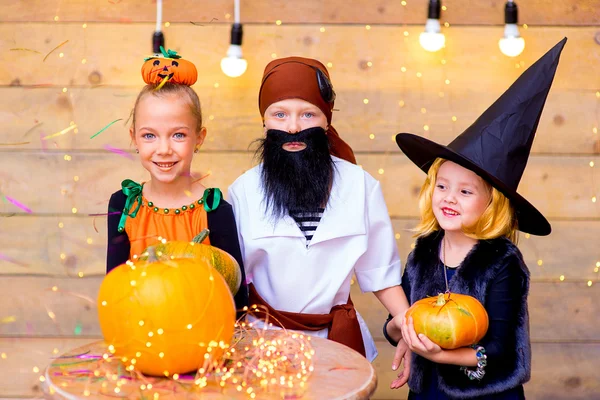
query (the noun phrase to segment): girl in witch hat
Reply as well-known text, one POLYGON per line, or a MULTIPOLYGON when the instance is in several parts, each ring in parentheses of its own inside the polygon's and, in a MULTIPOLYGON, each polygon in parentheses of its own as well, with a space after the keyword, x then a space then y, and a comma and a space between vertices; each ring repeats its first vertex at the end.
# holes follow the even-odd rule
POLYGON ((536 130, 558 63, 560 54, 566 42, 566 37, 522 74, 504 94, 481 115, 470 127, 446 147, 416 135, 401 133, 396 136, 397 143, 406 156, 427 174, 419 196, 421 221, 416 230, 417 242, 408 259, 402 279, 402 285, 411 304, 423 298, 447 291, 473 296, 483 304, 489 316, 489 329, 479 344, 452 350, 444 350, 423 335, 415 332, 412 318, 406 319, 401 315, 388 319, 384 325, 384 334, 393 345, 402 337, 413 353, 409 384, 409 399, 524 399, 523 384, 530 379, 531 361, 527 299, 529 286, 529 271, 515 242, 517 231, 543 236, 551 232, 550 224, 538 210, 516 191, 527 162, 536 130))

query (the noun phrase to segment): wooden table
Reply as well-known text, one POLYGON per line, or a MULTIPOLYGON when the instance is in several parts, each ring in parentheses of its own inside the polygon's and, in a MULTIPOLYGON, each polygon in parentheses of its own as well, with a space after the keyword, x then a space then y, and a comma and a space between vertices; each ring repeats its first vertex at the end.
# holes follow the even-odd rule
MULTIPOLYGON (((79 348, 74 349, 55 361, 47 367, 43 384, 45 394, 47 399, 102 399, 119 398, 147 400, 157 400, 153 392, 159 393, 158 399, 201 399, 212 400, 235 399, 250 399, 247 393, 238 391, 232 386, 223 390, 215 384, 211 384, 201 389, 193 384, 193 379, 175 381, 165 378, 127 378, 127 382, 119 393, 115 393, 106 378, 97 380, 90 378, 76 379, 73 374, 91 367, 83 365, 81 356, 77 359, 76 355, 88 354, 97 356, 105 353, 107 348, 105 342, 97 341, 79 348), (140 391, 139 386, 152 382, 153 390, 140 391), (106 383, 104 390, 102 386, 102 382, 106 383)), ((313 362, 314 370, 307 382, 306 389, 301 397, 294 397, 308 400, 345 399, 361 400, 370 398, 376 388, 377 382, 375 371, 370 363, 358 353, 351 349, 335 342, 313 336, 310 343, 315 351, 313 362)), ((287 398, 279 393, 257 392, 256 399, 280 399, 287 398)), ((124 371, 123 365, 119 362, 110 362, 115 372, 124 371)))

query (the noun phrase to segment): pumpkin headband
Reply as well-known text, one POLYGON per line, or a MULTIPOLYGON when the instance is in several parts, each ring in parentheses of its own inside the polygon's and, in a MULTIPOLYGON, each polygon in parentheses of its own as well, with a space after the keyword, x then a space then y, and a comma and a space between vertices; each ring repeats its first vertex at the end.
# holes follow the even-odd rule
POLYGON ((161 86, 168 82, 176 84, 182 84, 188 86, 193 85, 197 80, 197 69, 193 63, 184 59, 173 50, 166 50, 161 46, 162 57, 149 57, 145 58, 141 70, 142 76, 146 84, 159 84, 161 86))

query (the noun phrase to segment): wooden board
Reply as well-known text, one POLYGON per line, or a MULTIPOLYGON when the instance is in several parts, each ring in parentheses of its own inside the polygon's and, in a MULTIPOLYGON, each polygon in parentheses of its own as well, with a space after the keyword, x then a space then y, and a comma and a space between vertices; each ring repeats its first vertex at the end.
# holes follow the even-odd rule
MULTIPOLYGON (((4 150, 16 151, 45 148, 53 149, 102 150, 109 146, 133 152, 129 132, 129 115, 139 89, 117 87, 71 88, 66 96, 59 88, 50 88, 0 87, 0 114, 5 122, 0 128, 3 143, 30 143, 14 146, 2 146, 4 150), (45 140, 39 139, 59 132, 70 126, 71 122, 77 124, 77 133, 71 132, 45 140), (121 119, 92 140, 89 138, 116 119, 121 119)), ((448 143, 470 125, 501 94, 489 91, 486 87, 455 88, 443 98, 433 91, 383 89, 374 92, 364 84, 355 88, 337 91, 336 110, 332 124, 357 153, 374 152, 398 152, 394 137, 399 132, 408 132, 423 135, 442 144, 448 143), (369 98, 369 105, 364 105, 363 98, 369 98), (399 106, 399 100, 404 101, 404 107, 399 106), (426 124, 430 131, 423 131, 426 124), (420 112, 424 106, 426 114, 420 112)), ((592 132, 597 121, 600 101, 593 92, 573 91, 566 89, 553 89, 548 98, 532 150, 533 154, 597 154, 600 149, 598 135, 592 132)), ((257 105, 257 88, 196 88, 201 98, 205 125, 209 132, 202 150, 208 151, 246 151, 253 140, 262 136, 263 131, 257 105)))
MULTIPOLYGON (((582 400, 597 399, 600 392, 600 383, 597 378, 596 373, 600 356, 600 346, 596 344, 567 344, 535 343, 533 347, 533 362, 532 379, 525 387, 527 399, 569 400, 574 399, 582 400)), ((40 397, 40 373, 33 372, 36 366, 41 370, 52 361, 52 357, 96 340, 97 339, 19 338, 0 338, 0 353, 5 353, 8 357, 0 359, 0 397, 40 397)), ((389 384, 395 375, 390 366, 394 349, 388 344, 378 340, 379 357, 373 363, 378 379, 378 388, 372 398, 376 400, 387 400, 405 398, 406 388, 398 391, 389 389, 389 384)))
MULTIPOLYGON (((400 1, 388 0, 354 0, 351 7, 341 0, 325 2, 311 0, 295 3, 279 0, 241 1, 241 21, 245 23, 274 23, 277 19, 287 23, 316 23, 423 24, 426 17, 427 0, 408 0, 404 7, 400 1)), ((141 0, 125 1, 78 0, 65 3, 57 0, 47 1, 21 1, 10 2, 0 21, 37 21, 50 22, 58 15, 60 21, 92 21, 153 22, 156 17, 155 5, 141 0)), ((532 0, 519 3, 519 22, 534 25, 591 25, 600 22, 600 15, 595 0, 554 2, 546 0, 532 0)), ((163 7, 163 21, 184 22, 194 21, 208 23, 232 23, 233 3, 228 0, 212 1, 201 5, 191 0, 177 2, 165 1, 163 7)), ((503 23, 504 2, 488 0, 474 2, 468 5, 456 0, 446 0, 442 3, 448 8, 442 12, 442 19, 454 25, 499 25, 503 23)))
MULTIPOLYGON (((70 215, 46 216, 42 215, 3 217, 0 229, 0 242, 4 244, 0 250, 0 274, 26 274, 65 277, 78 277, 80 273, 84 276, 104 274, 106 251, 106 217, 74 216, 70 215)), ((554 231, 549 237, 540 237, 520 235, 519 245, 534 280, 557 280, 563 274, 567 282, 576 280, 580 282, 590 280, 597 281, 599 277, 595 271, 596 263, 600 260, 595 239, 600 233, 600 221, 551 221, 554 231), (538 260, 542 260, 542 266, 538 265, 538 260)), ((405 261, 414 242, 411 230, 417 223, 416 218, 402 219, 394 218, 392 222, 396 234, 400 235, 397 242, 401 260, 405 261)))
MULTIPOLYGON (((132 161, 110 152, 58 151, 4 152, 0 158, 0 191, 5 195, 17 200, 37 214, 72 214, 72 209, 76 208, 78 214, 106 213, 107 205, 111 194, 120 189, 121 180, 128 178, 138 181, 149 179, 137 160, 132 161), (65 161, 65 156, 70 156, 70 161, 65 161)), ((600 215, 600 202, 591 202, 592 196, 596 195, 597 182, 600 178, 589 165, 589 157, 563 156, 558 163, 555 156, 531 156, 518 190, 549 219, 597 219, 600 215)), ((382 154, 370 153, 357 155, 358 162, 368 172, 381 182, 389 213, 395 217, 413 217, 418 215, 417 196, 425 175, 399 151, 382 154)), ((199 177, 211 173, 205 180, 205 185, 219 187, 225 191, 231 183, 245 171, 254 165, 252 153, 240 152, 201 152, 192 162, 192 172, 197 172, 199 177)), ((0 213, 25 213, 22 209, 9 202, 0 202, 0 213)))
MULTIPOLYGON (((2 276, 5 295, 0 298, 0 319, 12 321, 0 324, 0 335, 24 336, 97 337, 101 335, 97 314, 96 299, 102 276, 78 278, 18 276, 2 276)), ((529 302, 531 333, 532 341, 593 341, 600 342, 600 327, 595 319, 589 316, 600 315, 600 306, 596 300, 600 294, 600 284, 589 287, 584 283, 561 283, 533 282, 529 302), (569 321, 569 323, 557 323, 557 321, 569 321)), ((387 316, 387 312, 372 293, 361 294, 358 285, 354 284, 352 290, 353 300, 376 339, 383 339, 381 328, 387 316)))
MULTIPOLYGON (((597 45, 593 39, 597 29, 593 27, 533 27, 522 33, 527 42, 526 52, 515 59, 502 55, 497 44, 502 31, 502 27, 457 27, 448 29, 445 49, 437 54, 423 51, 418 41, 422 27, 381 26, 367 30, 362 26, 332 26, 320 33, 320 26, 308 25, 250 25, 245 28, 244 54, 248 62, 248 70, 239 78, 228 78, 221 71, 220 62, 229 44, 230 28, 226 25, 195 26, 189 23, 168 28, 166 46, 175 50, 198 65, 200 70, 198 82, 195 87, 202 88, 201 98, 207 96, 218 82, 218 89, 235 88, 258 88, 265 65, 273 58, 294 55, 316 58, 331 64, 332 82, 337 91, 358 90, 373 98, 380 91, 417 92, 423 94, 423 100, 436 97, 440 91, 451 93, 466 88, 483 86, 491 93, 499 95, 528 67, 566 35, 570 40, 563 52, 553 88, 584 91, 594 94, 600 86, 600 75, 591 73, 598 63, 597 45)), ((23 85, 33 88, 51 84, 59 92, 76 87, 99 85, 141 87, 140 70, 143 60, 152 51, 150 38, 154 27, 150 24, 88 24, 85 29, 79 24, 8 23, 0 25, 1 48, 5 51, 0 53, 0 85, 23 85), (51 50, 67 40, 65 44, 50 54, 51 50), (21 63, 15 66, 15 56, 21 63)))
MULTIPOLYGON (((600 398, 600 382, 597 378, 597 370, 599 366, 600 344, 569 344, 533 343, 532 348, 532 371, 531 380, 525 384, 525 395, 527 399, 544 400, 584 400, 600 398)), ((392 399, 405 398, 405 389, 397 390, 389 389, 389 385, 396 375, 391 369, 394 348, 385 342, 378 342, 379 356, 373 363, 378 373, 378 388, 373 399, 392 399)))

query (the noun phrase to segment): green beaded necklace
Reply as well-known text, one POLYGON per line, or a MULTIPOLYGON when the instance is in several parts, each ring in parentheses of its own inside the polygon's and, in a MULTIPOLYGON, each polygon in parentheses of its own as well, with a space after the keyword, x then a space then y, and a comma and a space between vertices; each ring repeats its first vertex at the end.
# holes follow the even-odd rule
MULTIPOLYGON (((135 218, 140 208, 143 204, 143 198, 142 194, 143 186, 129 179, 122 181, 122 191, 127 196, 125 204, 118 227, 118 232, 123 232, 124 230, 127 217, 135 218)), ((222 194, 219 188, 207 188, 204 193, 202 198, 195 202, 173 210, 174 214, 179 215, 182 211, 193 210, 198 205, 203 205, 206 212, 212 212, 218 207, 222 198, 222 194), (213 198, 212 205, 208 204, 207 199, 211 192, 214 193, 213 198)), ((147 205, 153 209, 153 211, 158 213, 161 209, 155 206, 152 201, 148 201, 147 205)), ((170 213, 171 209, 165 208, 161 210, 166 215, 170 213)))
MULTIPOLYGON (((192 202, 189 206, 185 205, 179 208, 174 209, 174 214, 178 215, 179 214, 183 211, 185 211, 189 209, 191 210, 195 208, 196 204, 200 205, 204 204, 204 199, 207 195, 206 190, 203 198, 199 199, 197 202, 193 203, 192 202)), ((161 209, 159 207, 155 207, 153 203, 154 202, 148 201, 147 205, 152 208, 153 206, 153 211, 158 213, 161 209)), ((164 214, 169 214, 171 211, 171 209, 167 208, 162 209, 162 210, 164 214)), ((207 191, 211 191, 213 189, 206 189, 207 191)))

